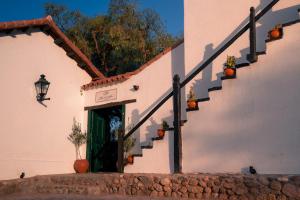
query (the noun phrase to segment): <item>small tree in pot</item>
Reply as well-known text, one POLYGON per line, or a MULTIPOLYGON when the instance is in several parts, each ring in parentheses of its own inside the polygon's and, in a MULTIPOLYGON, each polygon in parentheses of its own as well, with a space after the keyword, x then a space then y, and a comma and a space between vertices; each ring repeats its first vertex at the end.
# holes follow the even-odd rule
POLYGON ((76 172, 77 173, 85 173, 87 172, 89 167, 89 163, 86 159, 82 159, 81 157, 80 150, 80 146, 86 143, 87 139, 87 133, 81 131, 81 124, 78 122, 77 122, 75 118, 73 119, 72 132, 69 134, 68 139, 68 140, 72 142, 74 144, 76 152, 76 159, 74 163, 74 169, 76 172))

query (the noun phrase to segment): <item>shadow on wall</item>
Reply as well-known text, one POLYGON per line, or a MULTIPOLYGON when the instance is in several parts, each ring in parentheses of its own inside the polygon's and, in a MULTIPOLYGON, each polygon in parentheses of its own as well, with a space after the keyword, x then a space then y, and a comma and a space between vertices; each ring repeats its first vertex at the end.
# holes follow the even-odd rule
POLYGON ((25 31, 16 30, 16 29, 11 32, 5 33, 0 33, 0 37, 7 37, 8 35, 13 38, 17 38, 18 35, 22 35, 25 34, 29 36, 31 36, 33 32, 34 33, 38 33, 42 31, 38 28, 32 28, 28 29, 28 30, 24 32, 25 31))
MULTIPOLYGON (((177 73, 181 78, 182 81, 185 74, 184 63, 184 44, 180 44, 180 45, 171 51, 171 65, 172 77, 169 77, 171 81, 173 77, 177 73)), ((157 129, 161 127, 161 120, 160 122, 156 122, 153 117, 148 120, 152 123, 146 127, 146 131, 145 135, 146 137, 145 141, 141 141, 140 129, 139 128, 136 132, 135 130, 136 145, 134 149, 134 151, 141 151, 140 145, 152 145, 152 137, 156 137, 157 129)), ((131 126, 128 127, 128 129, 131 129, 146 115, 150 112, 149 111, 153 109, 161 100, 163 98, 172 90, 172 82, 169 89, 154 102, 146 109, 141 113, 140 114, 138 110, 134 110, 131 114, 131 126)), ((163 119, 163 120, 167 121, 170 126, 173 126, 173 108, 170 108, 170 116, 167 117, 163 119)), ((169 131, 170 134, 168 134, 169 139, 172 144, 173 136, 173 132, 169 131)), ((173 156, 174 155, 170 155, 170 160, 172 159, 171 156, 173 156)), ((183 98, 185 93, 183 91, 183 98)), ((172 101, 172 97, 171 99, 168 101, 172 101)), ((184 114, 184 112, 181 113, 184 114)))
POLYGON ((161 123, 160 122, 156 122, 152 117, 148 120, 152 123, 150 125, 146 127, 147 132, 146 135, 146 139, 145 144, 152 145, 152 138, 156 137, 157 128, 158 130, 161 126, 161 123))
MULTIPOLYGON (((278 24, 280 23, 281 24, 289 22, 294 20, 299 19, 298 9, 300 5, 296 5, 298 6, 293 6, 275 11, 274 10, 274 9, 271 10, 264 16, 258 21, 257 34, 257 47, 258 51, 263 51, 266 49, 265 40, 267 37, 267 33, 278 24)), ((264 8, 269 2, 269 0, 261 0, 261 2, 259 6, 258 6, 256 10, 259 10, 264 8)))
MULTIPOLYGON (((208 92, 208 88, 209 88, 221 85, 221 78, 223 74, 223 71, 221 74, 217 74, 217 80, 212 81, 212 75, 213 67, 213 63, 210 63, 202 72, 202 78, 200 79, 195 79, 193 85, 194 90, 197 96, 197 98, 205 98, 209 96, 208 92)), ((203 59, 203 60, 207 60, 212 54, 214 52, 213 45, 211 42, 210 44, 206 45, 204 54, 203 59)))
MULTIPOLYGON (((183 80, 185 75, 184 62, 184 43, 183 43, 171 50, 171 65, 172 77, 167 77, 171 80, 173 80, 174 75, 177 74, 181 77, 180 78, 181 82, 183 80)), ((171 81, 170 87, 164 94, 159 97, 157 97, 157 100, 150 105, 152 106, 150 106, 141 113, 140 112, 140 117, 142 117, 149 113, 166 95, 172 91, 172 83, 171 81)))
MULTIPOLYGON (((153 144, 152 138, 154 138, 158 137, 157 132, 158 129, 161 128, 162 124, 162 121, 165 121, 167 122, 170 127, 172 127, 173 121, 173 113, 174 112, 170 111, 170 116, 166 118, 164 118, 159 122, 156 121, 152 118, 149 119, 151 123, 150 125, 146 127, 146 140, 143 142, 141 142, 141 145, 146 146, 153 146, 154 149, 155 147, 155 141, 153 144)), ((171 172, 175 171, 174 170, 174 166, 173 168, 174 162, 174 158, 173 160, 174 155, 173 151, 174 147, 174 142, 173 131, 166 131, 165 134, 164 138, 166 138, 167 137, 169 142, 168 145, 169 153, 168 151, 169 161, 169 167, 171 172)))
MULTIPOLYGON (((134 127, 138 121, 139 121, 140 117, 138 109, 134 109, 131 114, 131 115, 132 116, 127 119, 131 118, 131 124, 129 124, 125 133, 126 133, 134 127)), ((142 151, 140 149, 140 131, 139 129, 135 131, 133 136, 132 137, 136 139, 135 146, 134 146, 132 151, 134 152, 138 152, 142 151)))
MULTIPOLYGON (((251 144, 255 143, 254 136, 251 131, 252 130, 252 126, 246 128, 238 127, 234 127, 236 118, 232 119, 231 123, 228 121, 231 115, 235 116, 232 112, 219 116, 217 112, 214 119, 210 119, 210 121, 217 121, 226 119, 229 123, 225 123, 232 127, 227 130, 223 130, 221 137, 219 132, 204 134, 200 137, 207 138, 195 146, 196 151, 193 151, 193 158, 204 156, 205 157, 218 157, 219 153, 224 151, 224 155, 233 155, 244 154, 249 157, 249 165, 253 165, 252 161, 254 158, 261 157, 260 152, 264 151, 264 147, 268 147, 261 142, 260 144, 262 149, 252 149, 253 153, 248 152, 251 148, 251 144), (247 135, 242 135, 235 139, 234 133, 229 131, 230 129, 237 133, 250 133, 247 135), (213 150, 207 153, 207 149, 213 150)), ((300 18, 297 10, 300 6, 293 6, 276 11, 270 10, 257 24, 259 25, 257 29, 257 41, 258 51, 265 51, 265 41, 267 38, 267 32, 279 23, 286 23, 300 18)), ((207 97, 208 95, 207 89, 213 86, 217 86, 211 81, 213 62, 202 72, 202 79, 196 80, 194 84, 197 97, 207 97)), ((213 53, 227 42, 229 38, 236 34, 237 31, 249 21, 247 17, 219 46, 214 49, 211 43, 207 45, 205 51, 203 59, 197 66, 197 67, 203 64, 213 53)), ((243 62, 249 52, 249 48, 240 49, 241 58, 236 59, 238 63, 243 62)), ((226 161, 217 159, 207 167, 213 169, 217 166, 226 165, 226 161)), ((273 136, 283 137, 282 134, 284 130, 279 131, 274 129, 268 131, 266 126, 262 128, 267 132, 277 132, 277 136, 275 133, 273 136)), ((270 0, 262 0, 256 10, 260 10, 270 3, 270 0)), ((251 103, 249 98, 245 98, 244 102, 237 103, 234 98, 228 102, 235 102, 234 105, 245 104, 251 103)), ((223 73, 221 72, 217 74, 217 80, 220 87, 221 85, 220 78, 223 73)), ((263 126, 253 119, 251 125, 256 126, 263 126)), ((240 169, 244 174, 248 170, 248 166, 245 166, 240 169)), ((236 113, 237 112, 245 107, 242 106, 235 106, 236 113)), ((195 139, 191 138, 187 140, 191 142, 195 139)), ((282 154, 278 155, 278 159, 282 158, 282 154)), ((276 77, 269 76, 270 80, 276 77)), ((242 120, 245 116, 244 114, 240 119, 242 120)), ((268 123, 272 125, 272 121, 268 121, 268 123)), ((265 140, 265 142, 268 141, 266 136, 265 140)), ((275 146, 274 152, 277 150, 275 146)))
MULTIPOLYGON (((262 52, 267 51, 266 47, 266 43, 265 40, 268 39, 268 32, 277 25, 279 24, 283 24, 289 22, 299 19, 298 9, 300 5, 296 5, 298 6, 293 6, 275 11, 273 9, 271 10, 257 22, 257 42, 256 40, 257 46, 257 52, 262 52)), ((262 9, 271 1, 267 0, 261 0, 261 4, 256 8, 257 11, 262 9)), ((240 50, 240 54, 243 57, 239 59, 245 60, 243 58, 245 58, 249 52, 249 47, 244 49, 240 50)))
MULTIPOLYGON (((265 41, 268 31, 275 26, 278 22, 283 23, 299 18, 297 10, 297 6, 287 8, 276 11, 272 10, 261 19, 258 23, 259 25, 257 29, 257 47, 258 51, 265 51, 265 41)), ((212 80, 213 63, 210 63, 202 72, 202 79, 195 79, 194 86, 197 98, 203 98, 208 97, 208 89, 217 86, 221 86, 221 77, 223 76, 223 72, 217 73, 217 80, 213 81, 212 80)), ((177 73, 180 77, 181 82, 185 78, 184 57, 184 48, 179 46, 175 49, 171 51, 172 65, 172 77, 177 73), (178 51, 182 51, 179 54, 178 51)), ((195 68, 199 67, 201 65, 214 53, 220 48, 240 30, 244 26, 249 22, 248 16, 247 16, 225 40, 214 49, 214 44, 210 43, 206 45, 204 55, 202 60, 195 68)), ((136 123, 144 116, 155 106, 159 103, 162 98, 172 90, 172 85, 168 91, 167 91, 160 97, 147 109, 143 113, 139 113, 136 109, 132 114, 132 119, 133 123, 136 123)), ((161 124, 150 118, 151 124, 147 128, 146 140, 152 142, 151 138, 155 136, 157 130, 161 124)), ((174 139, 171 131, 168 135, 169 139, 169 149, 170 167, 173 171, 173 143, 174 139)), ((181 92, 182 92, 182 119, 187 119, 186 112, 184 112, 185 108, 186 96, 185 98, 186 90, 184 87, 181 92)), ((249 48, 240 49, 241 57, 237 59, 237 63, 245 62, 247 54, 249 53, 249 48)), ((261 0, 260 4, 256 8, 257 12, 262 9, 272 1, 269 0, 261 0)), ((170 125, 173 126, 173 113, 171 109, 170 116, 165 119, 166 121, 171 122, 170 125)), ((140 133, 138 129, 135 134, 136 139, 137 138, 138 144, 140 144, 140 133)), ((193 70, 187 75, 189 75, 195 70, 193 70)), ((208 142, 206 145, 210 145, 208 142)))
MULTIPOLYGON (((299 5, 275 11, 271 10, 257 22, 257 51, 266 51, 266 45, 265 41, 268 33, 273 27, 279 23, 283 24, 294 20, 299 19, 298 9, 299 5)), ((202 79, 195 79, 193 84, 194 88, 197 98, 204 98, 208 97, 208 89, 212 87, 221 86, 221 78, 223 75, 223 71, 216 74, 217 79, 213 82, 212 79, 213 63, 210 63, 202 72, 202 79)), ((250 21, 248 15, 236 28, 233 32, 226 37, 215 49, 214 44, 210 43, 206 45, 204 55, 202 60, 194 69, 198 68, 200 66, 228 41, 244 26, 250 21)), ((246 59, 249 52, 249 47, 246 48, 242 49, 241 48, 240 53, 241 57, 237 58, 237 63, 241 63, 248 62, 246 59)), ((256 8, 256 13, 257 13, 268 5, 272 0, 261 0, 259 5, 256 8)), ((192 70, 187 76, 191 74, 195 70, 192 70)))
MULTIPOLYGON (((167 134, 168 139, 169 143, 168 142, 169 148, 169 160, 170 172, 174 172, 174 132, 172 131, 168 131, 167 134)), ((173 111, 170 111, 170 117, 163 119, 169 123, 170 127, 174 127, 173 122, 173 115, 173 111), (172 122, 172 123, 170 123, 168 122, 172 122)))
MULTIPOLYGON (((228 169, 238 166, 242 172, 246 172, 246 169, 250 164, 257 168, 260 173, 299 173, 300 165, 299 160, 295 159, 299 151, 299 132, 300 128, 298 122, 300 117, 299 106, 295 106, 300 99, 299 93, 294 91, 294 86, 299 84, 300 70, 296 67, 298 58, 293 60, 289 53, 285 53, 287 60, 292 61, 290 70, 286 77, 281 75, 286 70, 281 67, 283 63, 274 63, 267 65, 257 67, 255 72, 248 71, 244 71, 244 78, 249 80, 241 79, 245 83, 242 85, 235 80, 234 92, 232 88, 230 95, 218 95, 217 98, 223 98, 224 103, 215 108, 211 105, 196 117, 201 120, 204 126, 186 135, 186 144, 193 145, 188 153, 189 161, 193 162, 193 169, 198 171, 228 169), (192 158, 198 158, 198 161, 193 161, 192 158), (250 85, 245 87, 247 80, 250 85), (231 104, 227 104, 224 102, 235 102, 231 104), (211 115, 210 111, 215 111, 211 115)), ((282 51, 286 52, 291 51, 287 45, 282 51)), ((198 119, 194 118, 190 122, 196 123, 198 119)))
MULTIPOLYGON (((151 138, 156 132, 156 129, 161 126, 151 118, 147 121, 151 120, 150 121, 152 124, 145 129, 147 129, 147 133, 145 133, 146 139, 145 141, 141 141, 141 137, 140 128, 138 129, 134 132, 134 136, 136 139, 136 143, 134 149, 135 152, 140 152, 142 151, 140 146, 143 145, 148 145, 152 143, 151 138)), ((164 94, 157 98, 157 100, 151 104, 151 106, 146 109, 141 113, 136 109, 132 112, 131 119, 131 125, 129 126, 128 127, 125 134, 127 134, 137 123, 141 121, 141 119, 147 115, 161 100, 163 98, 170 92, 171 92, 171 87, 169 90, 164 93, 164 94)))
MULTIPOLYGON (((184 80, 185 76, 185 63, 184 48, 184 44, 183 42, 178 48, 171 52, 171 60, 172 74, 172 78, 177 74, 178 74, 180 78, 180 82, 182 82, 184 80)), ((184 86, 181 91, 181 96, 182 110, 181 108, 182 119, 186 119, 185 106, 186 99, 185 95, 186 93, 186 89, 184 86)), ((173 113, 171 113, 171 116, 173 116, 173 113)), ((173 108, 172 109, 173 111, 173 108)))
MULTIPOLYGON (((210 87, 221 86, 221 77, 224 73, 220 73, 216 74, 217 78, 217 80, 216 81, 212 81, 212 68, 214 63, 212 61, 202 72, 202 79, 198 80, 195 79, 195 83, 193 83, 197 99, 198 98, 204 98, 208 97, 208 90, 210 87)), ((189 72, 186 76, 188 76, 192 74, 195 70, 196 69, 205 63, 212 55, 229 41, 237 32, 249 22, 248 16, 246 16, 246 18, 228 35, 217 47, 216 44, 210 43, 209 43, 205 46, 205 50, 203 58, 194 68, 194 69, 189 72), (213 47, 216 46, 215 48, 213 47)))
MULTIPOLYGON (((168 117, 164 118, 163 118, 161 122, 157 122, 152 118, 150 119, 151 123, 151 125, 147 127, 147 130, 148 134, 146 134, 147 141, 151 140, 151 138, 156 137, 157 137, 157 129, 161 128, 162 122, 162 121, 166 121, 170 127, 173 127, 173 111, 170 111, 170 115, 168 117)), ((174 138, 173 131, 167 131, 166 130, 164 138, 168 138, 168 145, 169 152, 168 150, 169 162, 169 167, 171 172, 175 171, 174 170, 174 138)), ((155 149, 155 143, 153 144, 155 149)))

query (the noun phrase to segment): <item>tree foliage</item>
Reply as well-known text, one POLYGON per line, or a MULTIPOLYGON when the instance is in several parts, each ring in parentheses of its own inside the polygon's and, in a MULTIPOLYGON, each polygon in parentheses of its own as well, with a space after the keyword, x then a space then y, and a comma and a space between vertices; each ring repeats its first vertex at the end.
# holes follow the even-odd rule
POLYGON ((172 45, 180 39, 167 33, 160 17, 154 10, 150 9, 138 10, 138 4, 133 0, 111 0, 107 15, 99 15, 95 17, 88 17, 77 11, 72 11, 63 6, 50 3, 45 4, 45 13, 52 16, 54 20, 61 29, 91 60, 105 76, 110 76, 127 72, 132 71, 136 69, 159 53, 164 49, 172 45))

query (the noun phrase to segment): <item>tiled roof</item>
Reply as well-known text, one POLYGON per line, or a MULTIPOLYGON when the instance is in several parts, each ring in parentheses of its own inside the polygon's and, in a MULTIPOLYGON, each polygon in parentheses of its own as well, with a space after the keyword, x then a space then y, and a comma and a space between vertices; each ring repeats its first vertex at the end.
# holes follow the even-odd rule
POLYGON ((77 62, 78 66, 82 68, 94 79, 101 80, 106 78, 92 63, 80 50, 80 49, 73 44, 67 37, 57 26, 51 17, 52 16, 46 16, 48 17, 38 19, 28 20, 15 21, 9 22, 0 22, 0 32, 4 32, 9 33, 15 29, 18 29, 26 31, 29 28, 39 28, 43 31, 50 35, 54 38, 54 42, 61 47, 66 51, 68 56, 72 58, 77 62))
POLYGON ((165 50, 133 72, 129 72, 122 74, 110 77, 105 77, 93 64, 80 50, 80 49, 73 44, 67 37, 57 26, 53 20, 51 16, 46 16, 48 17, 38 19, 28 20, 24 20, 8 22, 0 22, 0 32, 10 33, 12 31, 16 29, 22 30, 26 31, 29 28, 40 28, 40 29, 53 37, 56 44, 61 47, 66 51, 68 56, 72 58, 77 62, 78 66, 82 68, 93 78, 91 82, 87 84, 82 86, 82 90, 87 90, 97 86, 115 83, 124 81, 128 79, 132 76, 137 74, 169 52, 174 49, 180 45, 185 41, 181 40, 176 44, 166 49, 165 50))
POLYGON ((127 72, 129 73, 126 73, 102 79, 94 79, 89 83, 80 87, 84 90, 86 90, 91 89, 100 85, 106 85, 110 84, 124 81, 128 79, 132 76, 132 72, 127 72))
POLYGON ((128 72, 120 75, 110 77, 102 79, 94 79, 89 83, 85 85, 82 86, 83 91, 84 90, 88 90, 97 87, 97 86, 110 84, 124 81, 128 79, 132 76, 137 74, 146 68, 159 59, 164 55, 171 51, 180 45, 185 41, 183 39, 171 47, 167 48, 162 52, 146 63, 140 67, 136 70, 132 72, 128 72))

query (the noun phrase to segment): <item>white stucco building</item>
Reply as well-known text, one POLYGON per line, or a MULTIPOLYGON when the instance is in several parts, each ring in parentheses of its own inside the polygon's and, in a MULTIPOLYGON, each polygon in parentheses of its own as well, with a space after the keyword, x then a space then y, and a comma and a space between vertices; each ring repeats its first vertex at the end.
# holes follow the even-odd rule
MULTIPOLYGON (((248 23, 249 9, 252 5, 258 13, 273 1, 269 0, 228 0, 224 3, 217 0, 202 1, 196 0, 184 0, 184 40, 166 50, 136 71, 112 77, 105 77, 97 69, 68 39, 56 26, 50 17, 34 20, 0 23, 0 85, 2 93, 0 124, 1 124, 0 157, 0 180, 16 178, 23 172, 28 176, 44 174, 72 173, 75 156, 74 146, 67 140, 74 117, 82 124, 83 129, 88 131, 89 143, 81 149, 86 152, 92 167, 91 172, 106 171, 116 171, 117 143, 112 140, 111 133, 114 125, 122 124, 126 133, 153 109, 172 89, 172 78, 176 73, 183 80, 204 63, 242 28, 248 23), (43 73, 51 83, 47 96, 52 99, 43 105, 37 102, 34 83, 43 73)), ((254 166, 259 173, 300 174, 299 144, 300 136, 300 95, 297 90, 300 85, 300 44, 300 33, 299 0, 281 0, 257 22, 257 51, 261 52, 257 62, 250 64, 246 59, 249 52, 249 30, 240 37, 182 89, 182 119, 185 123, 182 127, 182 172, 231 172, 238 173, 243 172, 250 166, 254 166), (243 68, 237 69, 236 79, 222 80, 224 63, 227 55, 235 55, 238 64, 245 64, 243 68), (199 110, 186 112, 186 96, 190 86, 194 86, 198 101, 199 110), (281 40, 266 42, 268 31, 278 24, 283 24, 283 36, 281 40)), ((171 98, 154 113, 133 135, 136 139, 135 146, 130 153, 136 155, 133 165, 125 165, 125 173, 137 172, 172 173, 174 169, 173 131, 167 131, 163 140, 153 140, 156 136, 156 131, 164 120, 173 127, 173 105, 171 98)))

